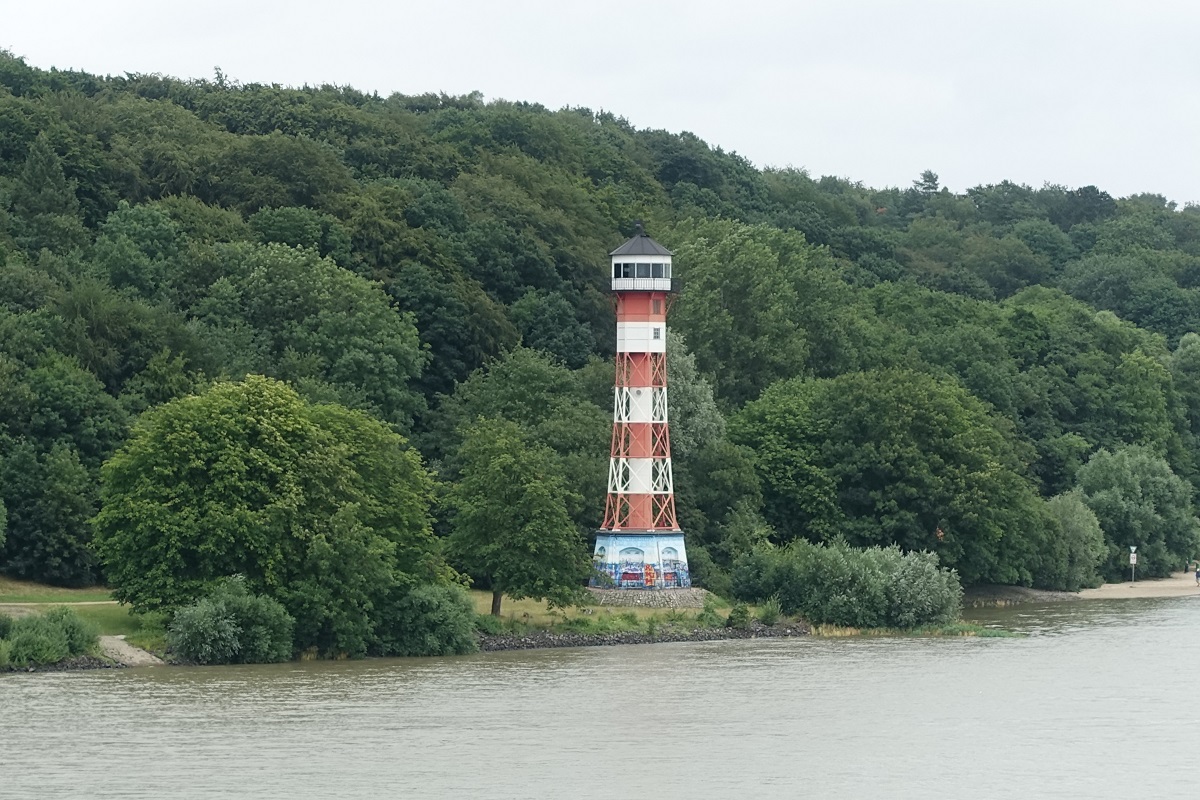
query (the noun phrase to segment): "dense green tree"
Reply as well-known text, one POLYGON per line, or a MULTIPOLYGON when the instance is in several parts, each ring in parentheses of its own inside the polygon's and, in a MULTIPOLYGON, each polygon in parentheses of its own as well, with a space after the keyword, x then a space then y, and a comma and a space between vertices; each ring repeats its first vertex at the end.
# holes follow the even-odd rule
POLYGON ((511 307, 510 314, 513 322, 520 332, 525 346, 551 354, 573 369, 583 366, 593 347, 591 332, 577 320, 569 302, 560 293, 541 293, 532 291, 527 293, 511 307))
POLYGON ((90 548, 91 534, 89 519, 96 511, 96 488, 92 477, 72 446, 59 441, 41 453, 30 441, 10 441, 0 449, 0 503, 8 510, 8 534, 0 550, 0 571, 12 577, 64 586, 86 586, 95 583, 98 576, 96 560, 90 548))
POLYGON ((1120 580, 1128 569, 1129 546, 1137 547, 1139 572, 1149 577, 1164 577, 1200 553, 1200 521, 1196 517, 1192 501, 1193 490, 1186 481, 1174 474, 1165 460, 1145 447, 1131 446, 1114 451, 1100 450, 1078 472, 1078 484, 1083 500, 1096 516, 1104 532, 1107 551, 1100 569, 1107 580, 1120 580))
POLYGON ((312 252, 276 244, 263 247, 241 246, 229 249, 230 276, 217 281, 193 311, 206 335, 214 337, 225 361, 241 366, 233 374, 249 371, 263 372, 291 381, 312 396, 370 410, 405 429, 422 404, 418 396, 409 386, 419 375, 426 361, 411 317, 392 309, 382 289, 312 252))
POLYGON ((981 581, 1020 582, 1032 580, 1030 565, 1020 559, 1027 521, 1039 501, 1022 473, 1021 453, 1008 426, 958 386, 913 372, 883 371, 849 374, 834 379, 785 381, 772 387, 736 418, 733 440, 753 446, 763 487, 767 517, 784 540, 803 537, 818 542, 842 536, 856 546, 897 544, 906 550, 936 550, 946 564, 957 568, 967 584, 981 581))
MULTIPOLYGON (((527 348, 517 348, 491 364, 474 372, 442 405, 432 422, 426 451, 443 458, 456 452, 463 432, 476 418, 503 419, 518 425, 533 443, 549 447, 556 453, 567 483, 575 492, 568 499, 568 511, 581 530, 594 529, 601 518, 607 483, 609 450, 612 420, 610 404, 603 408, 592 403, 578 376, 544 354, 527 348)), ((460 467, 454 458, 449 458, 448 472, 452 477, 460 467)), ((612 374, 610 370, 608 380, 611 387, 612 374)))
POLYGON ((76 194, 76 184, 65 176, 60 158, 52 146, 48 135, 44 130, 32 141, 14 189, 12 200, 16 231, 16 240, 26 250, 32 252, 45 248, 59 252, 66 252, 87 242, 88 235, 80 217, 79 203, 76 194))
POLYGON ((517 425, 504 420, 479 420, 466 430, 458 456, 462 477, 450 489, 448 501, 453 513, 449 546, 454 558, 469 574, 487 582, 493 592, 491 613, 499 617, 503 595, 518 599, 529 597, 548 600, 553 604, 566 605, 577 598, 590 569, 584 542, 567 514, 569 492, 552 451, 543 446, 526 444, 517 425))
POLYGON ((307 405, 294 391, 273 380, 251 376, 241 383, 218 383, 199 395, 177 399, 144 413, 131 439, 104 467, 100 511, 95 520, 97 545, 113 595, 137 609, 176 608, 200 598, 218 579, 243 574, 251 591, 278 598, 296 620, 296 647, 361 656, 372 648, 378 611, 392 593, 447 578, 428 520, 430 482, 417 457, 400 436, 356 411, 307 405))
POLYGON ((807 361, 810 346, 804 329, 797 320, 802 304, 803 273, 810 268, 811 252, 803 237, 760 226, 753 228, 723 221, 710 221, 673 232, 678 241, 676 258, 684 288, 672 313, 674 322, 686 337, 701 371, 713 378, 718 395, 736 404, 752 399, 771 382, 796 374, 807 361))
POLYGON ((1039 554, 1044 568, 1039 570, 1038 581, 1043 586, 1071 591, 1097 585, 1100 581, 1098 569, 1108 554, 1103 531, 1098 520, 1078 491, 1073 491, 1051 498, 1047 503, 1048 513, 1058 523, 1055 533, 1043 546, 1043 551, 1039 554))

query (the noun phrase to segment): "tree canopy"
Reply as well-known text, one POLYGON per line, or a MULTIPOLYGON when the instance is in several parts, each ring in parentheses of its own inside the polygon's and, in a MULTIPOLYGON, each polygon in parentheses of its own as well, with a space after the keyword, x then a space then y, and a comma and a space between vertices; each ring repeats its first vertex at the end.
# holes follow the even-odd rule
POLYGON ((131 437, 103 468, 100 512, 96 518, 97 543, 114 596, 138 609, 173 609, 198 600, 219 581, 233 575, 243 576, 249 589, 280 600, 296 621, 298 647, 361 654, 371 649, 374 626, 373 611, 391 592, 449 578, 429 523, 431 483, 418 457, 399 435, 361 413, 334 406, 311 406, 283 383, 252 376, 239 383, 217 383, 201 394, 174 400, 145 413, 131 437))
POLYGON ((461 433, 482 418, 518 424, 524 448, 553 451, 573 532, 581 537, 601 521, 610 432, 615 341, 606 254, 634 232, 635 219, 675 254, 668 365, 677 504, 698 582, 729 588, 733 564, 765 540, 824 540, 838 532, 861 544, 934 550, 965 579, 1070 587, 1117 575, 1115 554, 1094 567, 1094 512, 1109 548, 1140 535, 1161 570, 1191 544, 1179 519, 1162 543, 1099 501, 1130 481, 1170 485, 1170 503, 1193 502, 1200 479, 1200 206, 1178 206, 1151 192, 1115 198, 1096 185, 1030 187, 1007 180, 954 192, 929 168, 905 186, 881 188, 797 169, 763 169, 692 134, 643 129, 611 112, 439 94, 378 96, 339 86, 296 87, 40 69, 0 52, 0 499, 8 523, 0 564, 4 574, 71 585, 106 580, 143 606, 190 602, 207 582, 243 569, 254 591, 275 591, 297 620, 296 635, 328 651, 415 646, 403 631, 380 632, 367 611, 335 619, 332 608, 383 607, 426 621, 440 619, 438 583, 419 597, 375 592, 401 574, 442 575, 435 537, 403 472, 417 456, 391 435, 409 437, 449 493, 471 478, 461 433), (200 443, 169 439, 167 421, 249 445, 245 421, 202 418, 245 412, 233 397, 250 386, 281 415, 276 472, 257 473, 200 443), (209 561, 172 560, 159 589, 139 585, 156 568, 130 543, 128 570, 110 557, 126 523, 143 532, 170 511, 173 548, 226 530, 204 549, 209 561), (155 436, 179 459, 158 465, 181 484, 176 495, 133 479, 155 436), (227 507, 180 466, 192 457, 233 470, 227 507), (1117 469, 1103 465, 1131 447, 1156 461, 1117 469), (117 512, 116 494, 145 498, 117 512))

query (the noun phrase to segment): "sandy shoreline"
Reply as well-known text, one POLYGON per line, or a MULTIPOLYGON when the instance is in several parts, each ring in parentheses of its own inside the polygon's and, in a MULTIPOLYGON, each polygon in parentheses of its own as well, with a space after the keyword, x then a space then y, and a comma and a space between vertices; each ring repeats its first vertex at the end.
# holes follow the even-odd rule
POLYGON ((1092 589, 1084 589, 1076 594, 1081 599, 1153 598, 1200 595, 1200 587, 1196 584, 1195 574, 1190 572, 1177 572, 1168 578, 1140 580, 1133 582, 1111 583, 1092 589))
POLYGON ((976 586, 968 588, 964 595, 963 608, 996 606, 1031 603, 1048 603, 1068 601, 1127 599, 1200 596, 1200 589, 1192 572, 1178 572, 1168 578, 1139 580, 1105 584, 1097 588, 1085 589, 1078 592, 1051 591, 1012 586, 976 586))

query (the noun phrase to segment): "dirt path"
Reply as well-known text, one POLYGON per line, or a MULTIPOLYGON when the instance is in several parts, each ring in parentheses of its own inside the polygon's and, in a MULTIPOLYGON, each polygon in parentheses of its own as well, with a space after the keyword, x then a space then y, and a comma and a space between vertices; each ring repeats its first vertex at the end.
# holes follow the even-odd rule
POLYGON ((162 659, 146 651, 129 644, 125 641, 123 636, 99 636, 99 642, 100 648, 104 656, 118 663, 131 667, 161 665, 165 663, 162 659))

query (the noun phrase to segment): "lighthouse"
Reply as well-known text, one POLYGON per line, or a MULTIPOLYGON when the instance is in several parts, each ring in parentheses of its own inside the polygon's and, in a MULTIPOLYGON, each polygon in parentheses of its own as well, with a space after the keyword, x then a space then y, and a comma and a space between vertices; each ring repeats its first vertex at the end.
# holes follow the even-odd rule
POLYGON ((597 572, 592 584, 639 590, 687 587, 691 585, 683 534, 676 520, 668 421, 666 350, 666 317, 672 293, 672 253, 644 233, 639 221, 636 235, 611 253, 611 282, 617 321, 616 371, 614 390, 614 414, 606 508, 603 524, 597 533, 593 562, 597 572))

